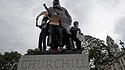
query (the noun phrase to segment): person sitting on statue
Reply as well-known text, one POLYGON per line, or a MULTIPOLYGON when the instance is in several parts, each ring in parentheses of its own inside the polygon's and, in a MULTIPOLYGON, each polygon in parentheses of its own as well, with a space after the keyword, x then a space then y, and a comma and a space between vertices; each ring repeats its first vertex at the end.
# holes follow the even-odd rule
POLYGON ((71 27, 71 29, 70 30, 72 34, 71 36, 72 38, 72 42, 73 44, 75 40, 76 44, 77 50, 81 50, 81 42, 78 38, 78 34, 82 34, 80 28, 78 28, 79 23, 77 22, 79 21, 76 21, 72 24, 75 26, 71 27))
POLYGON ((70 49, 72 45, 71 44, 71 40, 70 36, 71 32, 70 31, 70 27, 72 22, 72 18, 71 17, 66 9, 60 6, 59 0, 54 0, 53 3, 53 7, 50 7, 49 9, 52 13, 53 11, 57 12, 60 16, 60 26, 64 29, 65 29, 66 32, 65 37, 64 36, 64 34, 62 34, 63 36, 63 38, 66 38, 62 40, 66 40, 62 42, 66 42, 63 44, 65 44, 67 49, 70 49))
POLYGON ((40 32, 39 38, 38 49, 41 51, 46 51, 46 37, 48 36, 48 32, 49 24, 47 24, 48 16, 47 18, 48 12, 46 11, 41 12, 43 13, 39 13, 41 14, 37 16, 36 21, 36 27, 39 27, 41 30, 41 34, 40 32), (42 20, 41 25, 38 25, 38 20, 40 16, 42 16, 43 14, 44 16, 42 20), (43 47, 42 45, 43 42, 43 47))

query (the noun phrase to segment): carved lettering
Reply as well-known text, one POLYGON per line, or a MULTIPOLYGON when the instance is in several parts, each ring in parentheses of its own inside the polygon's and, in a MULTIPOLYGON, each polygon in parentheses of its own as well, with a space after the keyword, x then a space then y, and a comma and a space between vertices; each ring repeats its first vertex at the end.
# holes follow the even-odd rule
POLYGON ((38 59, 35 60, 35 58, 29 59, 31 58, 26 59, 26 58, 21 61, 21 65, 20 66, 22 67, 19 67, 23 70, 37 70, 35 69, 40 70, 46 70, 44 69, 51 70, 66 70, 64 69, 68 70, 70 69, 73 70, 71 69, 76 70, 83 70, 84 68, 88 68, 89 67, 86 61, 88 60, 83 58, 78 58, 74 57, 76 58, 69 58, 71 57, 67 58, 63 57, 65 58, 57 58, 59 57, 55 58, 52 58, 52 59, 45 57, 46 58, 38 59))

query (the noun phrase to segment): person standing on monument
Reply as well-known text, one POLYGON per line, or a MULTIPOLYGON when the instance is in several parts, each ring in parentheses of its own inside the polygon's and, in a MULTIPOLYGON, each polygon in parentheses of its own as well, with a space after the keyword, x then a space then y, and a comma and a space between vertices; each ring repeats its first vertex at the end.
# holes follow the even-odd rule
POLYGON ((71 32, 70 31, 70 27, 72 22, 72 18, 71 17, 66 9, 60 6, 59 0, 54 0, 53 3, 53 7, 51 7, 48 9, 52 12, 53 11, 57 12, 60 16, 60 26, 66 30, 66 36, 62 38, 67 38, 64 40, 68 41, 65 43, 68 50, 69 49, 71 48, 71 40, 70 36, 71 32))
POLYGON ((51 50, 54 51, 52 50, 57 51, 58 49, 58 47, 62 45, 62 27, 60 25, 60 17, 59 13, 54 10, 49 11, 51 10, 48 8, 47 7, 45 3, 43 5, 47 11, 48 13, 47 17, 48 15, 49 24, 49 30, 48 43, 49 47, 50 45, 50 50, 51 50))
POLYGON ((71 27, 70 32, 71 30, 72 35, 71 35, 73 43, 74 43, 75 40, 76 44, 77 50, 81 50, 81 42, 78 37, 79 34, 82 34, 80 28, 78 28, 79 24, 78 21, 76 21, 72 24, 75 26, 71 27))
POLYGON ((49 24, 47 22, 48 18, 47 14, 48 16, 48 12, 46 11, 44 11, 38 15, 36 19, 36 27, 39 27, 41 30, 41 32, 39 36, 38 49, 41 51, 46 51, 46 37, 48 36, 48 32, 49 24), (43 19, 42 20, 41 25, 38 25, 38 20, 40 16, 41 16, 44 15, 43 19), (43 47, 42 45, 43 43, 43 47))

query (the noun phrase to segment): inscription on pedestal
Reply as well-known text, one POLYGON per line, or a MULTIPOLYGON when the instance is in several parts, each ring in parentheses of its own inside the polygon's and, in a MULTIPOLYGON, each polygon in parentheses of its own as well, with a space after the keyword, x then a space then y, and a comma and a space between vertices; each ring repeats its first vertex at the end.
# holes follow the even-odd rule
POLYGON ((81 54, 70 54, 68 55, 26 55, 21 58, 19 63, 18 70, 89 70, 89 67, 87 55, 81 54))

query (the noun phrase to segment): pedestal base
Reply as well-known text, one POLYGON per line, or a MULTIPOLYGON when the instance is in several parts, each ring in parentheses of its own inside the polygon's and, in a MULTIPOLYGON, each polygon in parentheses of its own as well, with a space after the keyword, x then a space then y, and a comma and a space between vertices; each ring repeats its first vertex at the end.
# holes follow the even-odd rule
POLYGON ((22 57, 19 62, 18 69, 19 70, 90 70, 89 63, 88 64, 88 59, 87 55, 83 54, 58 54, 56 55, 28 55, 22 56, 22 57))

